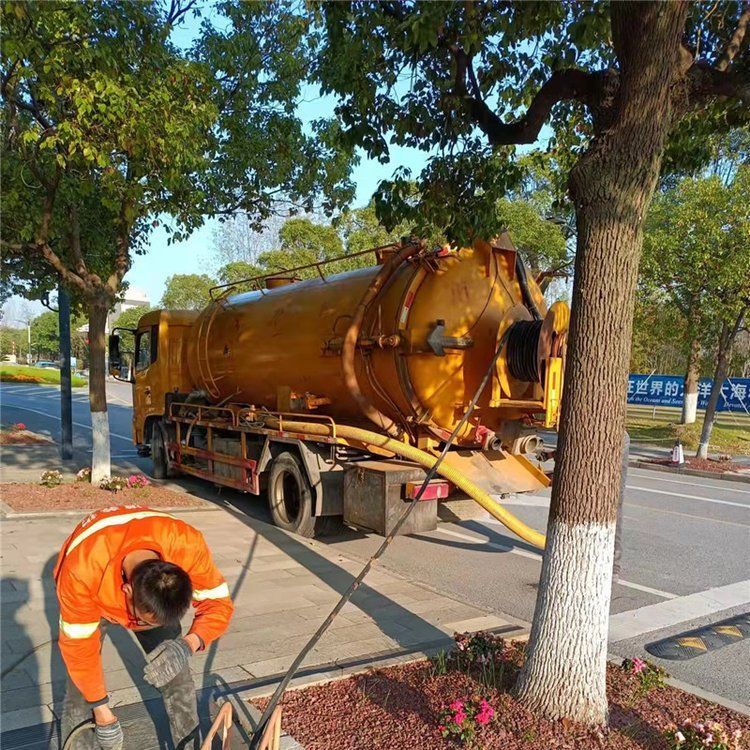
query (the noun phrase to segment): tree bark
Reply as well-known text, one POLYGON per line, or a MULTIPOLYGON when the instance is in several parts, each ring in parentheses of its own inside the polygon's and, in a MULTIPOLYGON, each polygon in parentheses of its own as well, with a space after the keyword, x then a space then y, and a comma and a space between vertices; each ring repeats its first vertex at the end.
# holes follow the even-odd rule
POLYGON ((605 724, 608 716, 605 677, 613 550, 625 425, 626 391, 634 300, 645 215, 654 193, 671 116, 670 89, 679 69, 679 47, 686 14, 685 4, 625 3, 612 4, 612 32, 622 74, 611 128, 597 136, 571 173, 568 187, 576 209, 577 247, 568 352, 556 470, 539 589, 526 660, 517 685, 518 697, 529 709, 551 718, 565 717, 591 725, 605 724))
POLYGON ((722 387, 727 375, 732 348, 745 316, 746 311, 744 309, 738 316, 734 324, 723 322, 718 344, 716 365, 712 387, 706 407, 700 439, 696 456, 705 460, 708 456, 710 440, 722 387))
POLYGON ((92 484, 97 484, 104 478, 110 476, 110 443, 106 391, 106 365, 105 361, 106 351, 106 322, 109 306, 106 302, 95 300, 89 302, 89 394, 92 428, 92 484))
POLYGON ((696 420, 699 378, 700 374, 699 368, 700 352, 700 342, 698 334, 698 319, 697 300, 693 300, 690 312, 690 329, 691 341, 684 387, 684 394, 681 424, 693 424, 696 420))

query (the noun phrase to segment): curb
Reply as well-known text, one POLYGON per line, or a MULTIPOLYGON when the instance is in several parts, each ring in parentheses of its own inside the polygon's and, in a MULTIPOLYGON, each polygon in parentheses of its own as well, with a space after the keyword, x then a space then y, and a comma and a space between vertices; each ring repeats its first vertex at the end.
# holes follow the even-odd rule
MULTIPOLYGON (((82 517, 100 508, 57 511, 21 512, 6 511, 7 505, 4 502, 0 508, 0 517, 4 520, 20 520, 43 519, 66 517, 82 517)), ((206 507, 186 506, 166 506, 168 507, 155 506, 160 511, 177 514, 204 511, 216 511, 223 510, 223 508, 209 503, 206 507)))
POLYGON ((654 471, 706 478, 711 478, 719 480, 750 484, 750 476, 729 472, 722 473, 672 467, 653 463, 639 459, 630 459, 628 465, 630 466, 654 471))

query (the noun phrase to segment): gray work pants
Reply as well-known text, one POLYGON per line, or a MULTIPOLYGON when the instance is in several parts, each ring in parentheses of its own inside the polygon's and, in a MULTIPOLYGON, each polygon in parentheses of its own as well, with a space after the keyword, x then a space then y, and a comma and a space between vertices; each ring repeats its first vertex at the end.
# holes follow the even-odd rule
MULTIPOLYGON (((171 681, 160 689, 168 716, 174 745, 179 750, 186 750, 199 747, 198 716, 194 681, 188 665, 171 681)), ((68 677, 61 721, 61 737, 63 743, 75 727, 83 722, 92 718, 92 710, 78 689, 68 677)), ((162 626, 146 630, 134 631, 136 638, 147 655, 162 642, 180 637, 181 633, 180 625, 174 626, 162 626)), ((71 750, 96 750, 97 746, 93 731, 85 731, 77 736, 71 750)), ((103 641, 107 627, 111 625, 102 621, 100 625, 103 641)), ((126 730, 125 743, 126 748, 128 740, 126 730)))
POLYGON ((625 432, 622 457, 621 466, 621 482, 617 513, 613 565, 613 577, 618 578, 621 574, 622 536, 622 524, 623 506, 626 486, 630 441, 629 433, 625 432))

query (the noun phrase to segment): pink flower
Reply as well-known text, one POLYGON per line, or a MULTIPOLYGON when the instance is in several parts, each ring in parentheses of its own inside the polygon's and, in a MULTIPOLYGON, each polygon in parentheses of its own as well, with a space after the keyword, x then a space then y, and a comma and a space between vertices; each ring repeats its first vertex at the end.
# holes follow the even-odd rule
POLYGON ((455 723, 460 726, 464 722, 468 715, 462 710, 460 710, 455 713, 454 720, 455 723))
POLYGON ((443 733, 446 729, 445 725, 441 724, 437 728, 439 732, 443 733))
POLYGON ((18 422, 20 423, 16 423, 14 426, 15 429, 21 431, 26 429, 26 425, 24 423, 18 422))
POLYGON ((637 674, 645 670, 647 666, 646 662, 637 657, 632 660, 632 673, 637 674))
POLYGON ((713 742, 713 734, 709 732, 703 742, 704 746, 709 747, 713 742))
POLYGON ((455 700, 449 705, 449 709, 453 712, 457 712, 463 709, 464 705, 463 701, 459 700, 455 700))

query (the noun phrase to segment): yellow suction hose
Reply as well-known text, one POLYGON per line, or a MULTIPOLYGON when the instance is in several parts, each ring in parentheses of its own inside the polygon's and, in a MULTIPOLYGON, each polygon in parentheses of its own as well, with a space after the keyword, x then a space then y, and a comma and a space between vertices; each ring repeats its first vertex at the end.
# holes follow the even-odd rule
MULTIPOLYGON (((461 473, 443 462, 438 466, 438 473, 469 496, 507 528, 525 541, 541 549, 545 547, 545 535, 531 528, 497 502, 487 493, 461 473)), ((345 439, 386 450, 421 465, 428 470, 438 461, 436 457, 419 449, 384 435, 362 429, 344 425, 335 425, 336 437, 345 439)), ((333 436, 332 425, 282 420, 284 426, 280 426, 279 419, 272 417, 265 417, 266 424, 287 431, 329 437, 333 436)))

